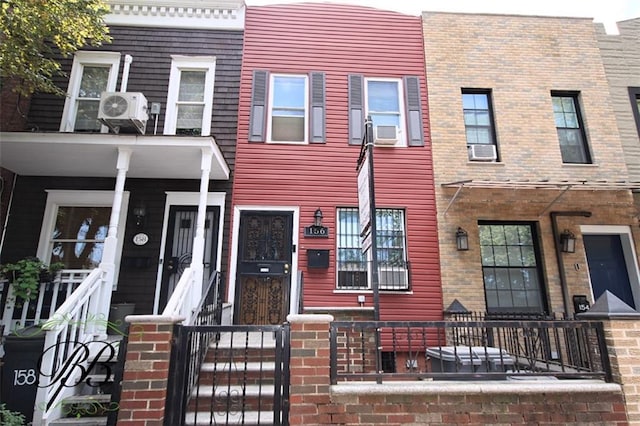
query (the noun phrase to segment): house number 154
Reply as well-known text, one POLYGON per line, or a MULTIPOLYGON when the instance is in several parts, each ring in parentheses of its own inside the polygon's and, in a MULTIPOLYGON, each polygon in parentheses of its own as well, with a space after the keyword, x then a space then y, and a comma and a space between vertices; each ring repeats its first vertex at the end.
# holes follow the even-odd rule
POLYGON ((21 369, 19 370, 14 370, 14 386, 18 386, 31 385, 35 384, 36 380, 36 369, 21 369))

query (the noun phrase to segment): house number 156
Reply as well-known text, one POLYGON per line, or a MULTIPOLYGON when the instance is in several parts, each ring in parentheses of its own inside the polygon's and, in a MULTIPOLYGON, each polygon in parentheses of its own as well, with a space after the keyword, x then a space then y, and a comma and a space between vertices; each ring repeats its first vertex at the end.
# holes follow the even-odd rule
POLYGON ((35 384, 36 380, 36 369, 21 369, 19 370, 14 370, 14 386, 18 386, 31 385, 35 384))

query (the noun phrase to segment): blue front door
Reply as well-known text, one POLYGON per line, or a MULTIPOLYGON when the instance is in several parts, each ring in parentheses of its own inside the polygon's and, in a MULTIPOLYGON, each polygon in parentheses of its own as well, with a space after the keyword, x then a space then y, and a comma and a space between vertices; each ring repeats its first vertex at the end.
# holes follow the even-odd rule
POLYGON ((596 301, 607 289, 635 310, 635 305, 622 245, 620 235, 584 235, 583 237, 591 280, 593 295, 596 301))

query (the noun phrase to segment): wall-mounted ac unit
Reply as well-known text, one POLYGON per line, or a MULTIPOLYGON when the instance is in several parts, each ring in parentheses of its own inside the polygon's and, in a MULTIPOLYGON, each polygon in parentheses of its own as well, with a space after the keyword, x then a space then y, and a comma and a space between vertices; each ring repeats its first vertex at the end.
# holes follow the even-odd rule
POLYGON ((468 146, 469 160, 474 161, 494 161, 497 159, 497 155, 496 146, 492 144, 472 144, 468 146))
POLYGON ((383 125, 378 126, 374 126, 374 144, 380 146, 391 146, 395 145, 398 141, 399 137, 398 133, 399 133, 397 126, 383 125))
POLYGON ((132 129, 141 134, 145 133, 146 124, 148 119, 147 106, 147 100, 143 94, 138 92, 102 92, 100 100, 98 115, 98 119, 116 133, 120 133, 124 129, 132 129))

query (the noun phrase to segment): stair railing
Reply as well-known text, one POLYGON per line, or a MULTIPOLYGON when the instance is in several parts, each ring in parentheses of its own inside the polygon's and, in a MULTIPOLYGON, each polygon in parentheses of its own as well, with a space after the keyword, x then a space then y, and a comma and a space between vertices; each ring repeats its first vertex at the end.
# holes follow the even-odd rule
POLYGON ((191 291, 194 286, 192 285, 195 275, 195 271, 190 266, 184 270, 164 310, 163 311, 162 316, 174 317, 180 317, 185 318, 184 322, 186 326, 187 324, 191 320, 194 308, 193 303, 193 299, 191 291))
POLYGON ((75 387, 86 380, 91 364, 97 360, 98 356, 104 356, 104 350, 110 351, 112 358, 116 356, 115 349, 104 342, 97 355, 91 348, 91 343, 99 341, 100 337, 106 338, 110 300, 102 300, 109 296, 112 284, 102 269, 98 268, 92 271, 46 322, 41 327, 46 332, 45 337, 39 375, 39 383, 36 398, 33 426, 46 425, 53 419, 61 418, 61 403, 64 398, 75 394, 75 387))

